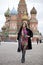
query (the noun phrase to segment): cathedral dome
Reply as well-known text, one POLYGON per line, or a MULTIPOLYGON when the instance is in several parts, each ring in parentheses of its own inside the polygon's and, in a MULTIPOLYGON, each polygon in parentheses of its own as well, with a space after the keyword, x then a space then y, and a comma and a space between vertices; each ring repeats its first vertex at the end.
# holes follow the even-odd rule
POLYGON ((13 8, 10 13, 12 15, 17 15, 17 10, 16 12, 15 8, 13 8))
POLYGON ((37 12, 34 6, 30 12, 32 14, 37 14, 37 12))
POLYGON ((9 7, 5 13, 5 16, 10 16, 10 10, 9 7))
POLYGON ((22 20, 29 20, 29 18, 27 14, 26 13, 25 11, 23 17, 22 15, 22 20))

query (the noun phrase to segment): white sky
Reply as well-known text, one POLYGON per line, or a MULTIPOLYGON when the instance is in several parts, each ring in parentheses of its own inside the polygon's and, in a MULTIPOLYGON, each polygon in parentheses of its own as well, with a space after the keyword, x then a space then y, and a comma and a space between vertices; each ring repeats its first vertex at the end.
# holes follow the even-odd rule
MULTIPOLYGON (((27 8, 29 14, 30 16, 30 11, 34 5, 35 9, 36 7, 37 13, 38 25, 38 29, 43 35, 43 0, 26 0, 27 8)), ((14 7, 17 11, 18 4, 20 0, 0 0, 0 31, 3 25, 4 25, 6 20, 4 14, 5 12, 8 8, 9 6, 10 10, 14 7)))

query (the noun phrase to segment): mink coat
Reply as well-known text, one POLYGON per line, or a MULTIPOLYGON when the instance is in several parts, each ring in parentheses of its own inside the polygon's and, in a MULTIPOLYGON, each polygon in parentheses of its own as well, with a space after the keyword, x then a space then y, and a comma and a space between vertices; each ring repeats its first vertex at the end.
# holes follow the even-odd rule
MULTIPOLYGON (((27 32, 28 32, 27 35, 31 36, 28 38, 28 42, 27 49, 28 50, 32 49, 31 38, 32 36, 33 38, 33 33, 30 29, 26 28, 27 32)), ((20 39, 22 28, 23 27, 21 27, 18 33, 18 38, 17 36, 18 44, 18 52, 20 52, 22 47, 21 46, 20 39)))

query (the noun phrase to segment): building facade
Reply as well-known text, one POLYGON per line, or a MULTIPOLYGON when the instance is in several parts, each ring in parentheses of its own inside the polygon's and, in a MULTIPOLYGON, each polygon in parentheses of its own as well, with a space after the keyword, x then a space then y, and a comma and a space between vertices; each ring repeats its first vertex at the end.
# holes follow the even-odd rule
POLYGON ((34 6, 30 12, 31 18, 30 17, 28 14, 27 7, 25 0, 20 0, 18 5, 18 9, 17 12, 13 6, 13 9, 10 11, 9 7, 8 9, 5 13, 6 20, 5 25, 6 29, 6 33, 7 33, 10 39, 16 39, 17 35, 18 32, 23 22, 22 23, 22 19, 26 19, 27 20, 28 18, 28 22, 27 23, 29 27, 33 32, 34 35, 33 40, 35 39, 36 41, 37 37, 39 37, 40 34, 37 28, 38 28, 38 20, 36 18, 37 12, 34 6))

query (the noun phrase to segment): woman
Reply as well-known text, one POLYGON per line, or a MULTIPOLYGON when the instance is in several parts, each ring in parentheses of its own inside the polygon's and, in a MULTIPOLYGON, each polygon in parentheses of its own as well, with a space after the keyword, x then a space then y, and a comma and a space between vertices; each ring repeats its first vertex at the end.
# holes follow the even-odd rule
POLYGON ((17 38, 19 42, 18 45, 19 43, 18 51, 21 50, 22 50, 22 57, 21 62, 24 63, 25 61, 25 57, 26 49, 32 49, 31 38, 32 36, 33 38, 33 34, 31 30, 27 28, 27 24, 25 22, 22 24, 22 28, 21 26, 20 30, 18 34, 18 38, 17 38))

